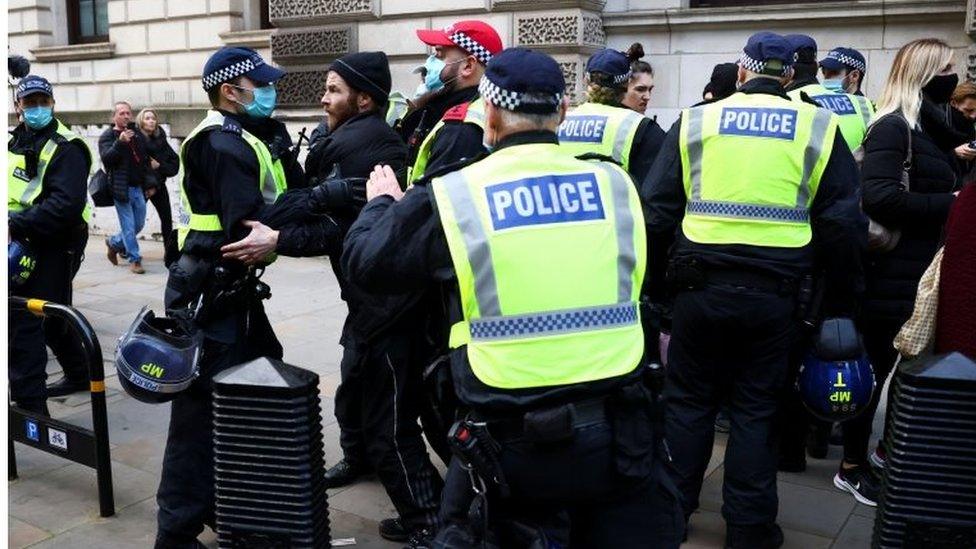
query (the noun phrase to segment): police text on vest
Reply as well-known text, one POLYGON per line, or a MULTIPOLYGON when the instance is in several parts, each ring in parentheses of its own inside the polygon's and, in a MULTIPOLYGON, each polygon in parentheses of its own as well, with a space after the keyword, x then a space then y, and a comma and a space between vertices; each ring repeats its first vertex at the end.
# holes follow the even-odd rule
POLYGON ((608 119, 606 116, 594 115, 568 115, 559 128, 558 137, 560 141, 597 143, 602 142, 608 119))
POLYGON ((839 115, 852 115, 857 113, 852 101, 848 96, 840 94, 828 94, 815 96, 811 98, 822 107, 831 111, 839 115))
POLYGON ((494 229, 499 230, 522 226, 583 221, 605 218, 599 187, 595 175, 590 173, 567 175, 552 175, 525 179, 492 185, 485 188, 486 197, 494 229))
POLYGON ((775 138, 793 140, 795 135, 797 111, 791 109, 773 108, 725 107, 721 113, 719 128, 719 134, 775 138))

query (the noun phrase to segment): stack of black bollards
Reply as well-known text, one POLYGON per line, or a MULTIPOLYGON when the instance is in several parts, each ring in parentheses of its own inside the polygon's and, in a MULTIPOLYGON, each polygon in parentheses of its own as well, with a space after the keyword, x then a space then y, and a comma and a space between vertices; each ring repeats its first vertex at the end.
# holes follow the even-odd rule
POLYGON ((889 402, 890 428, 883 443, 888 457, 875 525, 873 548, 976 549, 976 364, 958 352, 902 364, 894 381, 893 401, 889 402))
POLYGON ((214 418, 217 534, 220 549, 329 548, 330 540, 327 497, 324 482, 324 456, 318 376, 312 372, 271 359, 263 358, 227 370, 214 377, 214 418))

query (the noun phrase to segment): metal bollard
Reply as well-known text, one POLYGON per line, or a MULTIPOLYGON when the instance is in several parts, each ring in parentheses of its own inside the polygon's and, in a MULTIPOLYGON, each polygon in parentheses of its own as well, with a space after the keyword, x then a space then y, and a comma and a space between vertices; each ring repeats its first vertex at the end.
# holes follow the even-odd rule
POLYGON ((976 413, 976 364, 961 354, 953 353, 905 363, 899 365, 889 412, 890 428, 884 441, 887 456, 882 493, 878 505, 873 540, 873 548, 904 548, 957 549, 976 547, 976 413))
POLYGON ((17 478, 13 440, 58 456, 96 469, 100 512, 101 517, 109 517, 115 514, 107 415, 105 397, 104 368, 100 345, 94 330, 85 317, 72 307, 41 300, 12 296, 8 298, 9 310, 26 310, 36 315, 60 318, 65 321, 80 340, 84 349, 89 373, 93 426, 91 430, 24 410, 10 404, 8 418, 10 464, 8 471, 8 478, 17 478))
POLYGON ((330 537, 327 498, 324 479, 325 462, 317 374, 270 358, 262 358, 219 373, 213 379, 214 452, 216 499, 216 522, 219 547, 223 549, 275 548, 292 549, 330 547, 330 537))

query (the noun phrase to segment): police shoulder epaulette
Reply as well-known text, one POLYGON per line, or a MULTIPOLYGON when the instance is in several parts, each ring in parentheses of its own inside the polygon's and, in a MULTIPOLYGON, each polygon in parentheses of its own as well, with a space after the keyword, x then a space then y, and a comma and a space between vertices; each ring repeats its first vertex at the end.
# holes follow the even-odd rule
POLYGON ((221 131, 229 133, 233 133, 238 135, 242 135, 242 128, 238 122, 229 117, 225 117, 221 129, 221 131))
POLYGON ((800 91, 799 96, 800 94, 801 101, 815 106, 821 108, 822 106, 816 101, 805 91, 800 91))
POLYGON ((412 184, 416 185, 425 185, 433 179, 462 169, 488 156, 488 153, 482 153, 470 158, 463 158, 458 161, 441 167, 432 171, 426 173, 412 184))
POLYGON ((466 117, 470 104, 468 101, 455 106, 446 111, 442 117, 442 121, 464 121, 466 117))
POLYGON ((621 166, 621 164, 612 157, 604 155, 599 153, 591 152, 586 153, 582 154, 575 157, 576 159, 586 161, 592 161, 609 162, 621 166))

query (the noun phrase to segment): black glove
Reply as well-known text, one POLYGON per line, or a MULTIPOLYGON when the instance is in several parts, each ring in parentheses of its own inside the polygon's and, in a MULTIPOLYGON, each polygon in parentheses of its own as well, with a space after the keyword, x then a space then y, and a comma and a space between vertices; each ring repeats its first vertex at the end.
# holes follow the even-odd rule
POLYGON ((850 360, 860 358, 864 352, 863 343, 853 321, 848 318, 832 318, 824 320, 815 344, 816 354, 821 360, 850 360))
POLYGON ((333 212, 345 209, 357 209, 363 207, 366 203, 366 178, 333 178, 314 186, 311 190, 312 209, 319 213, 333 212))

